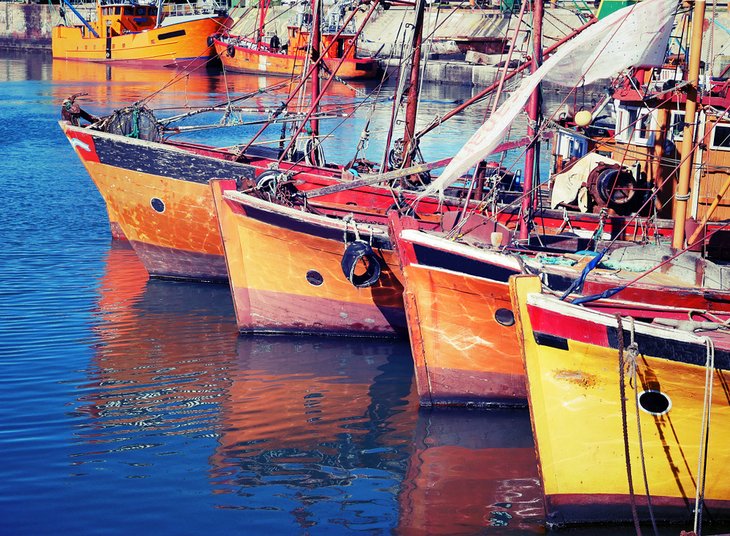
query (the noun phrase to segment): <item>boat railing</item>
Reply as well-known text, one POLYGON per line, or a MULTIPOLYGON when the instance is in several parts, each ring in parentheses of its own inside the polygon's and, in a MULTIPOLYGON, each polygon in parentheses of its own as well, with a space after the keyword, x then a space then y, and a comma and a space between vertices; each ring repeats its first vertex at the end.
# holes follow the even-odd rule
POLYGON ((188 2, 181 4, 166 3, 163 7, 163 12, 165 16, 183 16, 196 15, 213 14, 225 9, 216 2, 211 0, 207 0, 202 2, 188 2))

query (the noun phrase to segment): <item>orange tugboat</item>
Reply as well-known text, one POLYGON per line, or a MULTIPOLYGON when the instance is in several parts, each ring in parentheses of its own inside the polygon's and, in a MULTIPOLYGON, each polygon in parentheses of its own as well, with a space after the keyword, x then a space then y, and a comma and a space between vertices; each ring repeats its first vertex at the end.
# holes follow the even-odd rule
MULTIPOLYGON (((255 39, 238 36, 220 36, 214 39, 215 50, 224 66, 228 71, 251 73, 265 73, 274 75, 293 76, 300 76, 311 63, 315 46, 312 42, 312 15, 307 11, 300 11, 297 15, 295 22, 287 27, 287 42, 281 45, 278 35, 273 34, 267 44, 264 40, 265 35, 264 22, 269 2, 262 0, 259 10, 260 14, 259 23, 255 39)), ((357 58, 357 33, 353 28, 344 27, 333 21, 323 27, 321 33, 320 49, 324 54, 324 70, 336 73, 341 79, 362 79, 375 77, 379 72, 379 64, 375 58, 357 58)))
POLYGON ((213 34, 227 30, 233 24, 225 9, 211 8, 182 13, 162 10, 162 3, 143 5, 128 0, 109 3, 98 2, 96 8, 96 21, 88 21, 69 3, 64 0, 65 7, 71 10, 82 23, 78 25, 59 25, 52 29, 52 52, 54 58, 104 62, 137 62, 166 65, 210 60, 213 52, 208 39, 213 34))

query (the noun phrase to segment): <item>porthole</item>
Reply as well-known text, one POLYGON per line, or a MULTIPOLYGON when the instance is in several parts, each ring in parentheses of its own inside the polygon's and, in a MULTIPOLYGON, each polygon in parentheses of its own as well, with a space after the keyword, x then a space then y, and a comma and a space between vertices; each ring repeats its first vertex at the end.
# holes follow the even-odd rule
POLYGON ((165 210, 165 205, 164 203, 161 199, 157 198, 151 198, 150 203, 151 207, 157 212, 162 214, 165 210))
POLYGON ((649 390, 641 393, 638 398, 640 408, 647 413, 654 415, 665 415, 671 408, 671 400, 667 395, 659 391, 649 390))
POLYGON ((514 325, 515 321, 514 315, 512 311, 508 309, 504 308, 496 309, 495 316, 495 320, 500 324, 504 326, 510 326, 514 325))
POLYGON ((323 276, 318 272, 314 270, 309 270, 306 275, 306 278, 309 283, 314 286, 319 286, 323 284, 323 276))

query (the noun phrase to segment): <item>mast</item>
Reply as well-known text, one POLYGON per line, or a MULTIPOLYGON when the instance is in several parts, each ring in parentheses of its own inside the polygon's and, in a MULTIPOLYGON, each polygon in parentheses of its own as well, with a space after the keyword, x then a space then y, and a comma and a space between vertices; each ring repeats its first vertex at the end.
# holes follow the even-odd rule
POLYGON ((672 247, 676 249, 684 248, 685 226, 689 196, 689 187, 694 161, 694 138, 698 99, 699 73, 701 55, 702 35, 706 4, 705 0, 694 0, 694 7, 692 15, 692 29, 686 90, 687 94, 681 155, 682 161, 680 165, 679 180, 675 194, 674 217, 674 229, 672 247))
POLYGON ((164 0, 158 0, 156 4, 157 10, 155 27, 158 28, 160 27, 162 20, 162 9, 164 0))
POLYGON ((416 12, 412 42, 412 59, 405 118, 405 126, 403 140, 403 166, 408 167, 411 165, 413 148, 412 145, 414 138, 420 86, 420 71, 421 53, 423 37, 423 29, 425 5, 425 0, 418 0, 416 7, 416 12))
POLYGON ((321 62, 319 61, 321 49, 321 39, 320 0, 312 0, 312 23, 310 35, 313 66, 311 77, 311 97, 314 108, 312 118, 310 123, 313 139, 319 135, 319 122, 316 117, 319 110, 320 80, 320 68, 321 62))
MULTIPOLYGON (((529 235, 529 224, 534 203, 533 185, 537 176, 539 181, 539 158, 535 157, 539 154, 539 143, 536 139, 539 125, 541 93, 541 88, 539 84, 532 93, 527 107, 528 119, 527 135, 530 140, 525 156, 525 172, 523 184, 523 193, 521 209, 523 219, 520 223, 519 239, 526 240, 529 235)), ((533 42, 532 73, 536 72, 542 62, 542 32, 543 0, 533 0, 533 42)))
POLYGON ((265 19, 268 7, 268 0, 259 0, 259 21, 257 30, 256 41, 258 45, 263 44, 265 21, 265 19))

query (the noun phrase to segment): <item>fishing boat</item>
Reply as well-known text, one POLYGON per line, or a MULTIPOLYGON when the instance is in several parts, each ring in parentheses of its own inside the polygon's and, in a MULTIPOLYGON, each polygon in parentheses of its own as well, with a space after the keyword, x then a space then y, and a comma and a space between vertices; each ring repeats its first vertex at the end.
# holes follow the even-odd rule
POLYGON ((730 516, 730 484, 725 474, 730 458, 730 449, 724 435, 730 414, 726 388, 730 366, 730 338, 726 322, 642 322, 619 313, 612 315, 594 311, 542 293, 537 276, 517 277, 510 281, 527 373, 530 408, 549 524, 634 522, 638 530, 639 522, 694 522, 694 532, 699 535, 704 521, 724 521, 730 516))
MULTIPOLYGON (((319 62, 314 62, 304 77, 293 88, 281 107, 271 110, 259 133, 244 144, 225 148, 179 141, 171 137, 177 130, 158 120, 143 101, 122 109, 103 119, 84 124, 81 109, 70 99, 64 103, 60 126, 104 199, 109 213, 113 214, 151 276, 155 277, 227 282, 224 252, 209 182, 213 178, 235 178, 240 181, 253 180, 257 187, 266 191, 280 180, 295 183, 297 191, 317 190, 317 199, 307 198, 310 205, 333 203, 345 207, 359 206, 380 212, 379 221, 386 223, 385 210, 402 202, 399 194, 378 184, 443 166, 443 161, 424 165, 416 164, 396 172, 373 174, 369 163, 357 160, 342 166, 326 162, 317 148, 318 121, 322 114, 313 108, 305 115, 296 110, 288 117, 281 117, 307 81, 318 80, 319 62), (298 120, 300 134, 305 125, 312 125, 312 134, 291 142, 284 148, 253 143, 268 125, 298 120)), ((419 203, 425 213, 433 213, 456 204, 430 198, 419 203)), ((312 100, 318 103, 335 78, 330 76, 312 100)), ((233 103, 225 102, 209 109, 225 112, 233 103)), ((378 4, 373 2, 367 16, 371 16, 378 4)), ((247 95, 260 97, 260 90, 247 95)), ((409 121, 415 121, 415 112, 411 112, 409 121)))
POLYGON ((334 218, 263 199, 237 191, 235 181, 211 181, 218 219, 224 244, 229 277, 239 331, 243 333, 284 333, 390 337, 406 335, 406 323, 402 303, 402 287, 396 259, 385 227, 358 222, 354 219, 334 218))
MULTIPOLYGON (((527 403, 524 372, 507 285, 510 275, 521 273, 540 273, 546 286, 566 297, 576 291, 594 297, 589 306, 609 311, 630 310, 636 318, 675 317, 709 314, 728 315, 730 304, 727 270, 695 253, 689 253, 683 241, 678 249, 648 244, 638 247, 615 242, 600 243, 605 236, 600 230, 582 239, 574 233, 532 236, 533 240, 520 239, 520 233, 480 214, 473 214, 450 226, 442 226, 441 233, 424 232, 414 220, 391 216, 391 234, 401 265, 405 295, 404 299, 420 400, 423 405, 519 405, 527 403)), ((579 39, 591 39, 590 32, 605 31, 610 23, 599 23, 576 40, 573 46, 581 47, 579 39)), ((706 243, 715 238, 711 232, 703 238, 689 237, 689 245, 706 243)), ((484 132, 499 130, 492 122, 484 132)), ((670 21, 673 13, 665 11, 665 20, 670 21)), ((523 97, 526 102, 530 92, 526 90, 523 97)), ((653 6, 645 1, 643 10, 653 6)), ((676 227, 684 229, 681 221, 676 227)))
MULTIPOLYGON (((300 76, 305 72, 314 54, 313 50, 325 50, 323 65, 323 69, 343 79, 364 79, 376 77, 380 71, 378 60, 372 57, 359 57, 357 51, 357 42, 359 35, 352 24, 343 28, 341 19, 326 18, 328 23, 318 36, 310 30, 314 22, 311 9, 307 6, 298 11, 294 21, 287 26, 286 42, 282 43, 278 35, 267 36, 265 30, 265 20, 271 0, 261 0, 259 7, 259 25, 256 32, 256 38, 226 34, 219 35, 214 40, 215 50, 226 71, 288 76, 300 76), (318 39, 320 43, 313 43, 312 38, 318 39)), ((334 13, 344 13, 346 6, 333 5, 330 11, 334 13)))
POLYGON ((69 0, 64 0, 62 10, 65 21, 68 8, 82 24, 62 24, 52 28, 52 53, 54 58, 98 62, 121 62, 160 65, 186 65, 209 62, 214 53, 209 36, 226 30, 231 26, 232 20, 224 9, 210 3, 205 6, 190 6, 190 12, 180 12, 165 8, 161 0, 157 3, 143 4, 131 1, 102 2, 97 0, 94 20, 87 20, 69 0))

